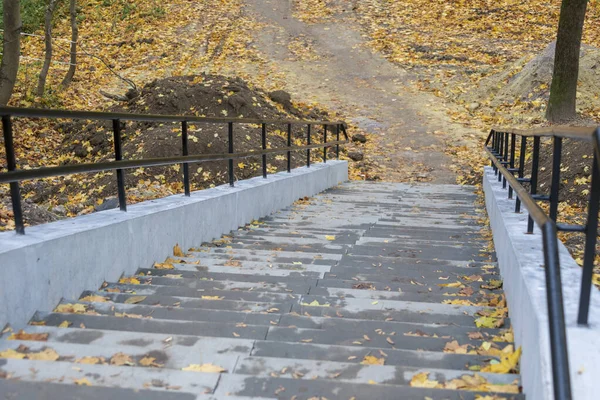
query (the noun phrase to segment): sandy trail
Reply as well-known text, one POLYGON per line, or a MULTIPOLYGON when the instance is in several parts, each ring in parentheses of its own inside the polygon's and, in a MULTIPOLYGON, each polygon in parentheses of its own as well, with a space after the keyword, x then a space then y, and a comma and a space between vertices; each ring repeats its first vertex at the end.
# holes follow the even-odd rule
POLYGON ((455 183, 455 174, 448 168, 452 160, 444 153, 445 143, 450 138, 456 139, 467 133, 464 127, 452 123, 440 104, 441 100, 433 95, 416 90, 411 83, 414 78, 408 73, 367 48, 350 10, 340 13, 325 23, 307 24, 293 17, 292 0, 246 0, 246 10, 267 26, 257 34, 257 47, 276 64, 278 70, 286 75, 286 88, 296 100, 318 103, 349 117, 351 122, 368 132, 376 135, 376 148, 366 156, 379 163, 384 169, 381 179, 392 181, 430 181, 436 183, 455 183), (311 49, 300 56, 289 48, 311 49))

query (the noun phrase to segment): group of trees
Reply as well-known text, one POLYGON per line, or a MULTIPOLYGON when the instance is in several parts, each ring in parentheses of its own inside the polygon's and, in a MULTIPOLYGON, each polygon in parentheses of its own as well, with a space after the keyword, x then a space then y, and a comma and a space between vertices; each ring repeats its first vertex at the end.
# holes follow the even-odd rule
MULTIPOLYGON (((3 0, 3 25, 4 29, 2 59, 0 66, 0 105, 6 105, 10 99, 16 82, 20 59, 22 24, 20 5, 20 0, 3 0)), ((53 55, 52 36, 52 21, 55 11, 60 0, 48 0, 45 11, 44 28, 45 55, 43 65, 39 75, 36 95, 43 96, 45 89, 46 81, 53 55)), ((69 68, 60 86, 66 87, 70 84, 76 71, 77 57, 77 47, 78 33, 76 0, 70 0, 69 9, 71 29, 70 58, 69 68)))
MULTIPOLYGON (((583 28, 588 0, 562 0, 558 30, 554 64, 554 70, 549 101, 546 116, 548 120, 554 122, 574 118, 576 114, 576 99, 579 63, 579 58, 583 28)), ((22 27, 20 8, 20 0, 3 0, 3 19, 4 27, 2 60, 0 66, 0 105, 6 105, 10 98, 16 81, 20 58, 20 39, 22 27)), ((45 55, 43 65, 38 80, 36 93, 39 97, 44 94, 46 79, 52 60, 52 19, 59 0, 46 0, 44 40, 45 40, 45 55)), ((61 85, 65 87, 69 85, 75 73, 77 57, 77 42, 78 36, 76 0, 71 0, 69 9, 72 35, 70 49, 70 64, 69 69, 61 85)))

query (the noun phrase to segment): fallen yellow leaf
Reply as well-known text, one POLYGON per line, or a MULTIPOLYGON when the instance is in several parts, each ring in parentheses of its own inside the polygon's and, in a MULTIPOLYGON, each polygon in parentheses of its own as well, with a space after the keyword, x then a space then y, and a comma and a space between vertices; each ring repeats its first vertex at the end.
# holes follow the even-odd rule
POLYGON ((207 373, 217 373, 226 372, 226 369, 216 365, 208 363, 204 364, 191 364, 187 367, 182 368, 183 371, 204 372, 207 373))
POLYGON ((9 336, 8 340, 14 340, 35 341, 47 341, 49 334, 47 333, 27 333, 22 330, 21 329, 18 333, 14 333, 9 336))
POLYGON ((133 296, 128 298, 123 302, 126 304, 136 304, 141 302, 145 300, 146 298, 146 296, 133 296))
POLYGON ((126 284, 132 284, 139 285, 140 283, 140 282, 137 278, 133 277, 124 277, 119 280, 119 283, 126 284))
POLYGON ((370 355, 366 355, 361 363, 361 364, 368 365, 384 365, 385 361, 385 359, 383 358, 378 358, 374 356, 370 355))
POLYGON ((509 373, 517 370, 517 365, 519 361, 521 353, 521 349, 520 347, 514 352, 501 355, 501 361, 496 364, 490 364, 481 369, 482 372, 487 372, 505 374, 509 373))
POLYGON ((85 313, 86 311, 86 306, 82 304, 73 304, 67 303, 69 304, 61 304, 57 306, 54 310, 54 312, 65 313, 85 313))
POLYGON ((13 359, 24 359, 26 355, 26 354, 21 353, 16 351, 12 349, 7 349, 7 350, 0 352, 0 358, 13 359))
POLYGON ((176 244, 173 249, 173 255, 177 257, 184 257, 182 250, 178 244, 176 244))
POLYGON ((29 353, 27 354, 27 358, 33 360, 52 361, 56 361, 60 357, 56 351, 50 348, 46 348, 45 350, 35 353, 29 353))
POLYGON ((174 269, 174 267, 172 264, 168 263, 155 263, 154 266, 157 269, 174 269))
POLYGON ((111 357, 110 362, 111 365, 122 366, 132 366, 136 365, 132 358, 128 355, 120 352, 116 354, 111 357))
POLYGON ((79 299, 81 300, 79 301, 90 302, 107 302, 109 299, 106 298, 98 295, 90 295, 79 299))

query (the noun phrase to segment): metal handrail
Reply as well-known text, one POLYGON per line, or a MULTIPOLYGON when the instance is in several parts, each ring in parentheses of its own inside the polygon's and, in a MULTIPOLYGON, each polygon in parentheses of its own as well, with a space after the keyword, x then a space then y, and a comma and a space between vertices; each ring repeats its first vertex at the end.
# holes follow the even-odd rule
POLYGON ((183 115, 158 115, 58 110, 52 110, 0 107, 8 172, 0 173, 0 184, 9 183, 15 224, 15 229, 18 234, 24 234, 24 224, 19 183, 24 180, 36 179, 82 173, 109 171, 116 171, 119 206, 122 211, 127 211, 124 177, 124 170, 134 168, 179 164, 183 165, 183 179, 185 196, 190 196, 189 164, 211 161, 228 160, 229 184, 234 187, 234 160, 255 156, 262 156, 263 177, 267 179, 267 155, 287 153, 287 171, 291 173, 291 152, 296 151, 306 151, 306 166, 310 167, 310 149, 323 148, 323 162, 327 162, 327 149, 333 147, 339 160, 339 146, 349 142, 346 123, 339 121, 276 120, 266 119, 230 118, 214 118, 183 115), (112 121, 115 161, 44 167, 24 170, 17 169, 13 138, 12 117, 39 118, 56 118, 112 121), (121 121, 168 122, 181 123, 182 151, 181 156, 132 160, 122 160, 121 121), (215 123, 228 124, 228 153, 190 155, 188 147, 188 126, 189 122, 198 123, 215 123), (261 150, 239 152, 234 152, 233 124, 257 124, 261 126, 261 150), (287 125, 287 147, 275 149, 267 149, 267 125, 287 125), (307 145, 292 146, 292 125, 307 125, 307 145), (311 144, 311 129, 315 126, 323 126, 323 143, 311 144), (328 130, 333 130, 336 140, 328 142, 328 130), (340 133, 344 136, 345 140, 340 140, 340 133))
POLYGON ((551 127, 531 130, 492 129, 484 146, 499 181, 503 181, 503 187, 509 186, 508 197, 513 198, 513 191, 516 195, 515 212, 520 212, 521 203, 529 212, 528 233, 533 233, 533 223, 537 224, 542 233, 548 311, 554 394, 556 400, 571 400, 571 390, 563 299, 557 231, 585 232, 586 240, 578 317, 578 323, 585 325, 588 321, 596 241, 598 232, 598 212, 600 195, 600 128, 568 127, 551 127), (594 148, 594 160, 587 222, 585 226, 557 224, 560 181, 560 167, 563 138, 578 140, 592 141, 594 148), (540 143, 540 137, 551 137, 553 141, 553 160, 551 192, 549 196, 537 195, 540 143), (533 137, 533 153, 530 179, 524 176, 525 157, 528 137, 533 137), (519 161, 516 169, 516 148, 517 136, 521 137, 519 161), (538 201, 550 201, 549 215, 539 206, 538 201), (530 186, 529 191, 521 184, 528 182, 530 186))
POLYGON ((187 115, 168 115, 146 114, 82 111, 62 110, 52 109, 18 108, 12 107, 0 107, 0 115, 9 115, 15 117, 40 118, 50 118, 54 119, 58 118, 96 120, 114 120, 116 119, 130 121, 157 122, 181 122, 185 121, 189 122, 210 123, 225 123, 232 122, 240 124, 269 124, 324 125, 336 125, 341 124, 348 127, 343 121, 293 120, 262 119, 244 118, 210 117, 202 117, 187 115))

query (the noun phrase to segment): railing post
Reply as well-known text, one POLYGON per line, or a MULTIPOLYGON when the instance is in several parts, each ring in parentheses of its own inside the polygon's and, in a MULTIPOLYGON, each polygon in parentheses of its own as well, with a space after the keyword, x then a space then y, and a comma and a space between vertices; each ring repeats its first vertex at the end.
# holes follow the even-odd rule
MULTIPOLYGON (((188 144, 188 126, 187 121, 182 121, 182 155, 185 156, 189 155, 188 144)), ((190 197, 191 193, 190 189, 189 168, 189 163, 182 163, 183 173, 183 180, 184 186, 185 196, 190 197)))
POLYGON ((554 390, 554 398, 557 400, 567 400, 571 399, 571 387, 569 371, 569 365, 563 299, 558 244, 555 223, 546 223, 541 227, 543 238, 546 286, 546 293, 549 319, 550 346, 552 361, 552 367, 554 390))
POLYGON ((327 125, 323 125, 323 141, 324 145, 323 150, 323 162, 326 163, 327 159, 327 146, 326 148, 327 140, 327 125))
MULTIPOLYGON (((340 126, 338 123, 336 126, 336 141, 340 142, 340 126)), ((339 155, 340 149, 339 142, 336 146, 336 159, 339 160, 339 155)))
POLYGON ((287 144, 288 148, 287 155, 287 172, 290 173, 291 171, 291 152, 289 149, 291 146, 291 141, 292 125, 288 123, 287 130, 287 144))
MULTIPOLYGON (((537 194, 537 184, 538 178, 539 160, 540 140, 540 136, 535 136, 534 139, 533 149, 532 164, 532 169, 530 187, 530 191, 531 195, 537 194)), ((529 215, 528 222, 527 233, 533 233, 534 225, 533 219, 529 215)))
POLYGON ((583 325, 588 323, 588 319, 594 264, 595 252, 598 230, 598 216, 600 197, 600 173, 598 170, 599 163, 598 156, 594 154, 591 188, 586 229, 586 236, 582 276, 578 317, 578 323, 583 325))
MULTIPOLYGON (((229 122, 228 125, 228 150, 229 154, 233 154, 234 150, 233 127, 233 122, 229 122)), ((234 185, 234 165, 233 158, 229 158, 228 162, 229 182, 230 186, 233 187, 234 185)))
MULTIPOLYGON (((511 170, 511 172, 514 176, 514 171, 513 173, 515 163, 516 141, 516 135, 515 133, 511 133, 511 144, 509 162, 510 160, 509 167, 511 170)), ((508 198, 511 199, 513 198, 513 190, 512 186, 509 185, 508 198)))
MULTIPOLYGON (((312 125, 308 124, 307 131, 307 145, 311 146, 311 126, 312 125)), ((310 156, 311 150, 309 149, 311 148, 307 149, 307 162, 306 164, 308 169, 310 166, 310 156)))
POLYGON ((556 223, 558 214, 559 192, 560 184, 560 166, 561 162, 562 142, 562 138, 558 137, 553 137, 553 159, 552 174, 550 198, 550 206, 549 215, 552 220, 556 223))
MULTIPOLYGON (((122 161, 122 147, 121 134, 120 119, 112 119, 113 127, 114 146, 115 156, 115 161, 122 161)), ((122 169, 117 169, 116 172, 117 177, 118 193, 119 203, 121 211, 127 211, 126 197, 124 179, 124 173, 122 169)))
MULTIPOLYGON (((7 168, 9 172, 16 170, 16 159, 14 149, 12 123, 11 117, 8 115, 3 115, 2 118, 3 133, 5 149, 7 164, 7 168)), ((15 232, 22 235, 25 233, 21 201, 19 182, 12 182, 8 185, 10 186, 11 199, 15 224, 15 232)))
MULTIPOLYGON (((262 130, 261 134, 262 140, 262 150, 266 150, 267 148, 266 132, 267 133, 266 127, 266 123, 262 123, 262 130)), ((268 155, 264 154, 262 156, 262 160, 263 178, 267 179, 267 156, 268 155)))
MULTIPOLYGON (((519 165, 518 178, 523 178, 524 176, 524 169, 526 150, 527 141, 526 136, 521 136, 521 142, 519 160, 519 165)), ((520 213, 521 203, 521 199, 517 196, 515 207, 515 211, 516 213, 520 213)))

